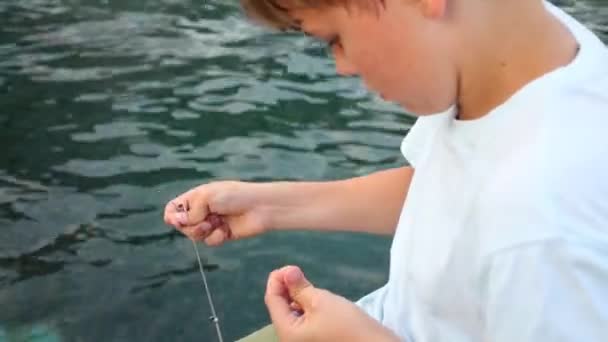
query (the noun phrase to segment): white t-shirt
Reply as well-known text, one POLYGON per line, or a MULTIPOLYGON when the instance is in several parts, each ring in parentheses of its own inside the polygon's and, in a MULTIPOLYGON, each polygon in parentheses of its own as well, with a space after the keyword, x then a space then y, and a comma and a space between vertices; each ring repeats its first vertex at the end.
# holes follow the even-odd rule
POLYGON ((409 342, 449 342, 480 341, 503 342, 608 341, 608 49, 593 33, 553 5, 547 4, 548 9, 568 27, 580 44, 579 53, 572 63, 531 82, 504 103, 482 118, 470 121, 456 121, 454 111, 420 118, 402 143, 402 152, 416 169, 392 245, 389 281, 385 286, 362 299, 358 305, 409 342))

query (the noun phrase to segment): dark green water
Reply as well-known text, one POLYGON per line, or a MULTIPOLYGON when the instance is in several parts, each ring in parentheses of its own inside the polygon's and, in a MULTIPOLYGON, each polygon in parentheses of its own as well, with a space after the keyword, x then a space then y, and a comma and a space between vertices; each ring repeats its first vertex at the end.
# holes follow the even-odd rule
MULTIPOLYGON (((0 341, 216 341, 208 320, 209 312, 190 242, 162 224, 162 210, 168 199, 198 184, 219 179, 239 179, 251 181, 298 179, 333 179, 359 175, 404 163, 397 147, 414 120, 365 92, 357 80, 337 78, 323 48, 303 37, 272 35, 245 22, 235 1, 147 0, 0 0, 0 341)), ((285 264, 299 264, 316 284, 354 299, 384 284, 387 273, 389 240, 362 235, 343 234, 283 233, 235 243, 217 249, 201 248, 226 339, 233 340, 268 322, 262 299, 268 272, 285 264)), ((608 40, 608 2, 587 0, 559 2, 608 40)))

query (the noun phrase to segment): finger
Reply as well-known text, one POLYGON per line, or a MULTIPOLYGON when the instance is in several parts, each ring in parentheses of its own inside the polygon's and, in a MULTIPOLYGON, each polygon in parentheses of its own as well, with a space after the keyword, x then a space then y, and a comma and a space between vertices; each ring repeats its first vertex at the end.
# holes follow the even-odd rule
POLYGON ((197 228, 193 226, 191 227, 178 228, 178 230, 188 238, 192 240, 196 240, 196 232, 197 228))
POLYGON ((205 221, 199 225, 195 227, 193 234, 193 237, 198 241, 202 241, 208 237, 213 231, 213 227, 207 222, 205 221))
POLYGON ((186 226, 188 221, 187 212, 178 211, 178 207, 175 202, 171 201, 165 207, 164 216, 164 220, 166 224, 173 226, 177 228, 181 227, 186 226))
POLYGON ((216 228, 223 225, 224 224, 224 220, 221 216, 216 214, 210 213, 206 218, 205 216, 205 221, 209 222, 213 228, 216 228))
POLYGON ((296 303, 305 311, 310 308, 313 301, 314 291, 314 286, 308 281, 299 267, 295 266, 286 266, 282 271, 283 280, 288 291, 290 298, 296 303))
MULTIPOLYGON (((204 231, 208 228, 214 229, 219 228, 228 228, 226 227, 221 227, 226 224, 225 223, 224 219, 220 216, 216 214, 209 214, 203 221, 192 225, 181 227, 179 228, 191 228, 202 227, 204 231)), ((187 212, 186 215, 188 214, 187 212)))
POLYGON ((214 229, 210 235, 205 239, 205 243, 210 246, 218 246, 222 244, 225 241, 226 237, 224 230, 217 228, 219 229, 214 229))
POLYGON ((274 271, 269 275, 265 297, 265 303, 269 312, 272 321, 275 327, 279 331, 284 330, 289 327, 289 325, 293 323, 296 318, 292 313, 288 291, 284 283, 281 271, 274 271))
POLYGON ((225 236, 225 240, 230 240, 234 238, 232 232, 230 228, 227 224, 224 224, 218 227, 218 228, 222 230, 223 231, 225 236))
POLYGON ((291 302, 290 305, 291 310, 294 311, 299 312, 303 311, 302 307, 296 302, 291 302))
POLYGON ((168 211, 173 215, 175 221, 183 226, 190 226, 199 224, 206 218, 209 213, 209 210, 206 193, 200 187, 189 191, 184 194, 177 197, 168 204, 174 207, 168 211), (184 214, 185 212, 185 221, 184 218, 184 214))
POLYGON ((211 226, 208 222, 204 222, 198 225, 180 228, 178 230, 191 239, 197 241, 202 241, 210 235, 213 230, 211 226))

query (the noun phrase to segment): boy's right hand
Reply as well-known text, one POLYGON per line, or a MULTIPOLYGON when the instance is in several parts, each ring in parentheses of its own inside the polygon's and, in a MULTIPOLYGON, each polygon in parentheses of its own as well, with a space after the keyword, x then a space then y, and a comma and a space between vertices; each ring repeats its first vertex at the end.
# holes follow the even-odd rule
POLYGON ((268 213, 255 201, 255 190, 256 184, 232 181, 210 183, 199 186, 177 197, 165 206, 164 219, 167 224, 173 226, 191 239, 197 241, 202 241, 211 246, 217 246, 229 240, 237 240, 258 235, 268 230, 267 219, 268 213))

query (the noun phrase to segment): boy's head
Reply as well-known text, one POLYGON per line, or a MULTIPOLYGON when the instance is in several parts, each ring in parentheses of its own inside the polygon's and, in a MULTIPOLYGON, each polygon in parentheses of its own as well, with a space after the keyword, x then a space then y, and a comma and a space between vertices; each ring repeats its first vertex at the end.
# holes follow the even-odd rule
POLYGON ((276 29, 302 31, 326 42, 331 48, 336 64, 337 72, 342 75, 356 75, 361 77, 369 89, 378 93, 387 100, 396 102, 411 112, 418 114, 431 114, 445 109, 456 102, 457 88, 457 76, 450 37, 453 29, 447 15, 448 7, 447 0, 241 0, 246 12, 253 18, 276 29))

